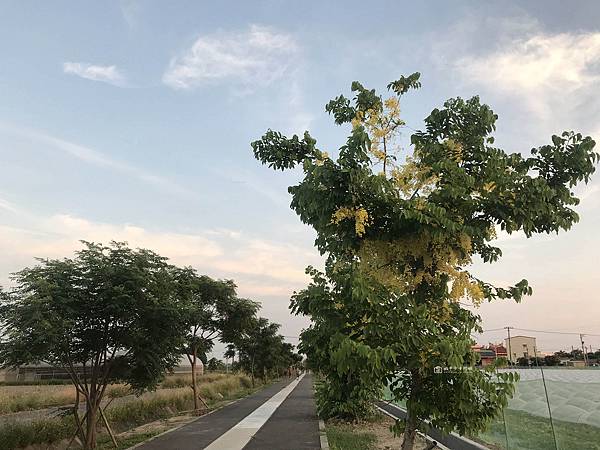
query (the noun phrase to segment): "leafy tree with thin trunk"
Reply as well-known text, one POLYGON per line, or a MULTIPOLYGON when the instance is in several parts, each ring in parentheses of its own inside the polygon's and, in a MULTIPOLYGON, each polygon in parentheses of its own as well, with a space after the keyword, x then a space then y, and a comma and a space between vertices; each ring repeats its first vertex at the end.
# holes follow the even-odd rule
POLYGON ((109 427, 102 409, 102 403, 108 384, 117 381, 127 383, 136 393, 155 388, 165 372, 177 364, 185 332, 182 326, 184 306, 174 294, 174 267, 169 265, 164 258, 151 251, 142 249, 132 250, 126 244, 114 242, 107 246, 85 242, 85 247, 76 253, 75 258, 58 260, 40 259, 37 266, 24 269, 12 276, 16 286, 3 297, 0 309, 0 319, 2 340, 0 344, 0 361, 4 368, 42 362, 67 370, 76 389, 77 397, 73 410, 77 434, 85 449, 95 449, 97 441, 97 423, 101 420, 109 427), (79 407, 80 397, 85 401, 85 413, 80 418, 79 407))
POLYGON ((214 357, 210 359, 209 359, 206 366, 207 370, 212 371, 218 371, 223 372, 226 370, 226 366, 225 362, 214 357))
POLYGON ((253 386, 258 375, 263 381, 272 375, 278 375, 297 361, 299 356, 294 353, 292 345, 284 342, 284 337, 278 333, 280 324, 269 322, 268 318, 254 317, 248 326, 242 334, 238 336, 234 342, 238 352, 239 364, 243 371, 251 375, 253 386))
POLYGON ((314 282, 292 298, 292 311, 310 316, 313 325, 302 333, 301 349, 307 353, 310 364, 327 376, 318 393, 318 406, 325 415, 357 416, 387 383, 395 400, 405 399, 408 411, 402 449, 412 449, 417 428, 427 421, 446 432, 474 433, 481 430, 500 412, 513 392, 514 374, 497 373, 494 367, 476 371, 471 333, 481 331, 480 317, 461 305, 504 299, 519 301, 532 290, 524 279, 508 287, 497 287, 476 277, 468 269, 475 257, 492 264, 503 254, 494 243, 497 230, 530 235, 568 230, 579 218, 574 208, 579 202, 572 187, 589 180, 598 159, 593 139, 571 131, 552 136, 550 143, 531 150, 530 154, 508 153, 493 144, 497 115, 477 97, 450 99, 424 119, 424 130, 412 132, 408 149, 400 148, 400 131, 405 129, 400 116, 400 99, 407 91, 421 87, 418 72, 390 83, 388 99, 356 82, 352 83, 353 99, 340 95, 325 106, 338 125, 350 126, 350 135, 335 159, 319 149, 310 133, 289 138, 270 130, 251 146, 257 159, 275 169, 303 168, 304 177, 299 184, 288 189, 292 196, 291 206, 304 222, 315 228, 317 249, 327 256, 324 273, 308 268, 314 282))
POLYGON ((182 353, 186 354, 191 366, 191 385, 194 397, 194 407, 197 412, 200 408, 199 401, 201 401, 198 391, 197 384, 198 360, 207 365, 207 354, 212 350, 215 340, 220 340, 225 343, 230 342, 241 333, 259 308, 258 304, 250 300, 237 297, 236 286, 232 280, 215 280, 205 275, 198 275, 193 268, 179 269, 176 276, 177 282, 177 294, 187 306, 185 323, 188 330, 184 347, 182 353))

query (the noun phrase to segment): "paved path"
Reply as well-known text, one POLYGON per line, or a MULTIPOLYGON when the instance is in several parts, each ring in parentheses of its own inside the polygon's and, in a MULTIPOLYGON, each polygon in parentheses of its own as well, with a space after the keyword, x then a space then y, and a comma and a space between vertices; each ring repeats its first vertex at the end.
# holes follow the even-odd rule
POLYGON ((243 450, 262 450, 266 449, 279 450, 305 450, 320 449, 319 429, 313 393, 313 383, 312 376, 307 375, 300 383, 260 430, 255 434, 250 443, 245 446, 243 450))
POLYGON ((308 375, 299 380, 285 380, 274 384, 248 397, 208 415, 202 417, 172 432, 163 435, 137 448, 141 450, 243 450, 274 449, 299 450, 320 449, 318 425, 312 391, 312 377, 308 375))

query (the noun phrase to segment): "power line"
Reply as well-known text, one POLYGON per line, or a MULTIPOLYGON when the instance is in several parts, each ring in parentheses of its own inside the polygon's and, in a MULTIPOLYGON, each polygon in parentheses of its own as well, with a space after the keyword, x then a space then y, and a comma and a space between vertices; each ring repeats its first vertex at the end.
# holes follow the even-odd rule
POLYGON ((525 329, 514 327, 510 327, 516 330, 523 331, 552 334, 571 335, 576 335, 578 336, 582 334, 586 336, 589 336, 600 337, 600 334, 585 333, 573 332, 561 332, 559 331, 541 330, 525 329))
MULTIPOLYGON (((571 332, 567 332, 547 330, 543 330, 527 329, 515 327, 509 327, 514 330, 541 333, 551 334, 568 335, 574 335, 578 336, 582 334, 586 336, 600 337, 600 334, 589 333, 571 332)), ((506 329, 506 326, 501 328, 496 328, 483 330, 480 334, 490 332, 502 331, 506 329)))

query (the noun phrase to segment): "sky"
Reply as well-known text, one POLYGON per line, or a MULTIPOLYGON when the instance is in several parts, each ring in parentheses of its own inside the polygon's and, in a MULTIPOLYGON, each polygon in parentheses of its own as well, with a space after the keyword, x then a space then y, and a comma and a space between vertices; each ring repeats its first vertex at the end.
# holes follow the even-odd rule
MULTIPOLYGON (((349 130, 336 126, 323 108, 329 99, 348 91, 354 79, 383 92, 388 82, 418 70, 422 75, 423 88, 402 98, 402 115, 410 129, 419 129, 429 112, 450 97, 479 95, 499 115, 496 144, 508 151, 526 154, 533 148, 550 142, 551 135, 572 129, 600 140, 600 3, 593 1, 444 2, 200 1, 161 2, 150 0, 37 2, 0 0, 0 285, 10 286, 9 274, 35 263, 35 257, 70 257, 83 240, 107 243, 112 239, 157 251, 179 265, 191 265, 210 276, 235 279, 240 295, 262 302, 262 315, 283 325, 281 331, 292 344, 308 320, 288 313, 289 295, 307 284, 306 265, 320 266, 323 258, 313 249, 314 233, 290 210, 287 187, 299 181, 300 171, 275 172, 257 163, 249 145, 270 128, 289 135, 310 130, 320 149, 335 155, 349 130)), ((596 334, 585 338, 587 344, 600 348, 600 308, 597 288, 600 241, 600 171, 588 186, 578 186, 580 222, 568 232, 526 239, 523 235, 500 235, 498 244, 505 252, 500 264, 475 263, 472 271, 486 280, 503 286, 527 278, 535 293, 518 304, 502 300, 476 309, 488 331, 478 338, 484 343, 505 337, 502 327, 596 334)), ((535 333, 541 352, 578 345, 579 336, 535 333)), ((533 334, 515 329, 512 334, 533 334)))

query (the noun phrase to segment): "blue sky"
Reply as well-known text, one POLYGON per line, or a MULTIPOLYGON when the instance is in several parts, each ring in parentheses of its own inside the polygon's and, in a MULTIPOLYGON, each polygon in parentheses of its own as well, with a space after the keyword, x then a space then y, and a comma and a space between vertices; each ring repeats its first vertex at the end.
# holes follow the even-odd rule
MULTIPOLYGON (((35 256, 63 257, 78 248, 78 239, 105 241, 116 239, 155 249, 180 264, 192 264, 204 273, 236 279, 241 294, 263 301, 263 314, 283 324, 283 333, 294 337, 307 322, 287 313, 289 294, 305 285, 304 266, 321 262, 312 247, 313 235, 291 212, 286 189, 300 174, 273 172, 254 161, 249 144, 269 127, 290 134, 310 130, 322 149, 334 154, 348 131, 335 126, 323 110, 325 102, 348 89, 352 80, 380 89, 403 73, 422 72, 423 89, 406 97, 401 107, 408 126, 418 129, 428 112, 449 97, 480 95, 500 116, 496 141, 508 150, 524 152, 549 141, 550 135, 570 128, 600 138, 600 29, 600 3, 593 1, 565 5, 558 1, 518 2, 372 2, 196 1, 28 2, 4 0, 0 2, 0 255, 0 283, 8 284, 8 274, 32 263, 35 256)), ((600 332, 600 308, 593 280, 597 277, 600 180, 580 189, 582 221, 570 233, 527 240, 520 236, 500 236, 506 256, 501 264, 474 269, 494 283, 511 283, 526 276, 534 286, 534 296, 519 305, 486 305, 479 309, 486 329, 509 325, 525 328, 600 332)), ((541 342, 549 349, 563 344, 549 337, 541 342)))

